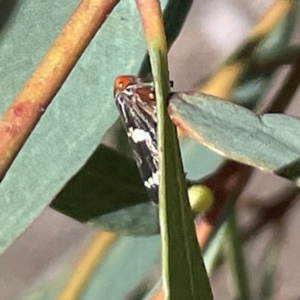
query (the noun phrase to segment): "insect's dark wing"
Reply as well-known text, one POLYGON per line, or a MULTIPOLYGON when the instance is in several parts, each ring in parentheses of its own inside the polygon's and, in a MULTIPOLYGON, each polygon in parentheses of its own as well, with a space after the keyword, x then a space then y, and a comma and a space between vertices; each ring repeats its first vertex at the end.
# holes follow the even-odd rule
POLYGON ((125 93, 121 93, 115 97, 116 105, 121 114, 121 118, 129 139, 129 141, 132 147, 133 153, 143 181, 148 193, 150 199, 156 203, 158 202, 158 160, 156 130, 156 122, 154 117, 140 109, 136 103, 134 97, 139 97, 138 94, 129 95, 125 93))

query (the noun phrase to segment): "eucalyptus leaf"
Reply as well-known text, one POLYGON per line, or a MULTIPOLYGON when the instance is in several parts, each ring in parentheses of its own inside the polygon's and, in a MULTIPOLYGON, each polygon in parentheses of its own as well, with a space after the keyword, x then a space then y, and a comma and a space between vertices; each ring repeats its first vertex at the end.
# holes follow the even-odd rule
POLYGON ((87 284, 86 290, 82 294, 82 299, 88 300, 101 299, 123 299, 130 289, 132 289, 141 278, 147 272, 152 269, 154 264, 159 260, 158 256, 160 248, 160 238, 157 236, 143 237, 133 237, 135 236, 126 237, 122 236, 111 246, 105 257, 105 260, 100 261, 99 264, 92 277, 87 284))
POLYGON ((169 106, 169 111, 173 121, 186 131, 190 135, 213 150, 230 159, 256 167, 265 170, 273 172, 279 175, 296 181, 299 187, 300 170, 299 166, 300 158, 300 120, 296 118, 281 114, 267 114, 259 116, 248 110, 242 107, 209 95, 194 93, 176 93, 171 96, 169 106))
MULTIPOLYGON (((140 179, 134 178, 131 182, 127 180, 126 175, 122 180, 117 171, 122 168, 131 174, 138 172, 136 166, 130 163, 128 157, 132 157, 132 151, 128 143, 128 137, 119 119, 105 132, 101 140, 102 146, 98 147, 95 151, 92 158, 87 161, 83 167, 63 188, 52 203, 52 207, 61 211, 68 215, 81 221, 86 221, 90 219, 93 224, 100 228, 113 231, 119 231, 125 234, 155 234, 159 232, 158 223, 158 212, 157 207, 151 203, 144 203, 148 198, 139 193, 131 195, 129 191, 133 189, 145 192, 140 179), (115 169, 116 180, 111 176, 106 180, 107 168, 107 163, 110 163, 110 168, 115 169), (107 181, 112 186, 114 183, 114 190, 108 194, 105 192, 107 188, 107 181), (121 155, 114 161, 113 156, 117 154, 112 150, 115 149, 126 155, 121 155), (109 149, 105 145, 110 147, 113 153, 111 155, 106 151, 99 151, 104 148, 109 149), (128 185, 127 192, 123 192, 126 185, 128 185), (91 174, 97 175, 91 178, 91 174), (109 212, 107 209, 108 205, 110 208, 109 212), (132 170, 129 167, 131 164, 132 170)), ((164 21, 166 25, 166 32, 170 46, 179 32, 192 2, 191 0, 169 0, 164 13, 164 21)), ((134 46, 139 50, 144 48, 142 42, 138 46, 134 43, 131 53, 125 53, 130 59, 131 63, 137 64, 139 57, 131 54, 135 53, 134 46)), ((148 74, 149 70, 148 60, 144 59, 140 73, 148 74)), ((113 110, 118 112, 113 102, 112 93, 108 102, 113 110)), ((128 47, 128 42, 127 35, 124 33, 123 42, 128 47)), ((124 74, 128 73, 128 67, 122 70, 120 74, 124 74)), ((136 36, 136 31, 131 30, 134 34, 139 42, 139 36, 136 36)), ((162 1, 162 6, 164 6, 166 1, 162 1)), ((119 24, 114 24, 116 29, 119 24)), ((129 22, 131 18, 125 20, 129 22)), ((124 66, 123 62, 120 67, 124 66)), ((121 43, 121 39, 117 42, 121 43)), ((139 29, 138 25, 135 26, 139 29)))
MULTIPOLYGON (((134 0, 127 0, 119 3, 85 51, 35 129, 18 155, 0 186, 0 218, 1 222, 0 237, 0 252, 4 251, 37 217, 69 179, 80 169, 99 143, 100 138, 117 117, 117 112, 112 99, 112 88, 113 80, 119 73, 137 73, 145 52, 143 38, 134 0)), ((1 65, 0 72, 1 79, 0 84, 1 93, 0 112, 3 113, 13 97, 18 91, 29 76, 62 27, 78 4, 78 0, 67 0, 63 4, 50 1, 29 0, 27 1, 17 1, 5 23, 1 29, 0 61, 1 65)), ((1 11, 7 4, 7 0, 0 3, 1 11)), ((163 7, 167 1, 162 1, 163 7)))
POLYGON ((125 207, 106 214, 101 214, 97 217, 90 220, 91 224, 96 228, 103 229, 101 230, 108 231, 117 232, 123 235, 144 235, 144 236, 157 234, 161 232, 160 231, 158 216, 158 207, 153 202, 149 202, 139 203, 140 204, 125 207))
MULTIPOLYGON (((206 300, 213 299, 211 289, 196 235, 192 211, 188 199, 186 180, 183 171, 183 166, 180 153, 179 144, 176 128, 172 123, 167 113, 167 108, 165 99, 169 92, 169 85, 167 56, 163 32, 157 29, 154 38, 147 41, 153 75, 157 108, 157 127, 159 170, 159 219, 161 233, 162 253, 162 282, 164 299, 201 299, 206 300)), ((155 25, 159 28, 159 22, 155 25)))
POLYGON ((170 296, 170 299, 213 299, 200 248, 197 241, 191 208, 188 203, 184 176, 182 174, 182 165, 176 131, 167 117, 165 128, 165 142, 161 148, 165 153, 165 165, 160 164, 160 168, 161 174, 165 174, 165 181, 160 185, 160 211, 162 238, 163 279, 163 282, 166 282, 164 290, 166 297, 170 296), (165 189, 165 199, 161 198, 162 193, 161 189, 165 189))
MULTIPOLYGON (((118 238, 108 247, 103 259, 100 259, 94 269, 92 276, 88 278, 87 282, 83 285, 77 294, 78 299, 92 300, 99 299, 99 295, 103 295, 106 299, 123 299, 130 289, 134 287, 141 277, 152 269, 154 264, 159 261, 158 255, 160 243, 159 236, 143 237, 123 237, 118 238)), ((27 300, 49 300, 61 298, 61 292, 65 287, 74 270, 69 270, 66 272, 62 273, 37 287, 24 298, 27 300)))
POLYGON ((84 167, 78 172, 58 194, 52 202, 51 206, 60 211, 80 221, 85 222, 92 218, 96 218, 100 215, 110 213, 114 211, 135 205, 148 200, 147 195, 136 166, 135 162, 131 159, 124 157, 118 152, 114 151, 110 148, 103 145, 100 145, 86 163, 84 167), (101 169, 97 168, 97 166, 101 166, 101 169))

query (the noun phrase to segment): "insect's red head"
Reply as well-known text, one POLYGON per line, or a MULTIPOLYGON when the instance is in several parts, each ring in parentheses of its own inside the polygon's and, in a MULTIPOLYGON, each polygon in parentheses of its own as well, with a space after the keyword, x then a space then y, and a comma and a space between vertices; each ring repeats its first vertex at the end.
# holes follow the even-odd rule
POLYGON ((137 82, 137 77, 129 75, 122 75, 117 77, 114 82, 114 96, 116 96, 116 94, 121 92, 127 87, 131 84, 133 84, 137 82))

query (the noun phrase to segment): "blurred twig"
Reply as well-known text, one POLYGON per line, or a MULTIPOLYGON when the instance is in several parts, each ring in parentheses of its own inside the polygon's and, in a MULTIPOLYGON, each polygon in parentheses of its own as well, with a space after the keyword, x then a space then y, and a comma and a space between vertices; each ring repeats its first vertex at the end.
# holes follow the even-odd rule
MULTIPOLYGON (((276 222, 276 226, 278 229, 278 223, 282 223, 285 216, 288 211, 299 195, 297 187, 289 185, 291 186, 285 188, 279 193, 276 194, 276 196, 258 200, 252 199, 240 199, 239 204, 248 207, 253 208, 258 211, 255 213, 256 217, 254 221, 252 222, 252 226, 248 226, 247 229, 241 231, 240 243, 243 244, 249 241, 267 226, 271 223, 276 222), (273 203, 270 205, 265 205, 264 203, 269 203, 273 203), (263 203, 262 205, 259 205, 259 202, 263 203)), ((219 245, 217 249, 218 250, 212 260, 214 264, 210 267, 215 271, 222 263, 224 258, 223 254, 220 250, 222 246, 219 245)))
POLYGON ((273 72, 279 67, 285 65, 293 65, 298 57, 300 52, 300 46, 298 45, 296 46, 290 46, 285 49, 281 51, 277 55, 273 56, 270 58, 265 58, 261 60, 259 60, 253 59, 252 64, 251 62, 250 68, 256 71, 257 73, 262 72, 273 72))
MULTIPOLYGON (((271 203, 270 205, 266 205, 262 204, 262 205, 258 207, 256 215, 257 215, 256 220, 243 232, 242 237, 242 241, 245 242, 249 240, 252 237, 258 234, 258 232, 262 230, 266 225, 272 222, 275 222, 282 219, 295 201, 299 196, 299 192, 296 186, 291 187, 291 186, 284 189, 279 193, 275 196, 270 197, 267 199, 259 200, 259 202, 264 203, 271 203)), ((253 200, 249 201, 243 199, 243 202, 251 203, 255 202, 253 200)))
MULTIPOLYGON (((240 78, 245 70, 241 58, 246 59, 251 56, 251 51, 254 51, 255 47, 259 41, 264 39, 276 25, 281 18, 295 5, 295 2, 290 0, 286 1, 280 0, 276 0, 273 4, 253 29, 246 44, 230 59, 228 64, 223 67, 203 86, 199 87, 199 91, 204 92, 222 97, 226 99, 230 96, 230 92, 234 85, 240 78)), ((251 168, 237 163, 227 162, 219 171, 203 182, 203 184, 208 186, 213 190, 215 200, 212 206, 197 225, 198 242, 202 246, 206 245, 209 236, 213 228, 217 221, 218 217, 224 206, 231 199, 235 199, 243 189, 247 182, 251 174, 251 168), (234 183, 232 187, 228 186, 227 180, 233 180, 234 183)), ((288 101, 284 103, 287 105, 288 101)), ((248 63, 252 60, 250 59, 248 63)))
POLYGON ((115 240, 117 236, 114 233, 100 232, 96 234, 93 240, 80 258, 73 272, 73 274, 69 280, 68 283, 56 299, 57 300, 73 300, 78 299, 79 295, 83 294, 83 288, 88 281, 93 271, 97 265, 100 259, 105 255, 107 250, 115 240))
POLYGON ((213 175, 203 181, 203 184, 208 187, 213 191, 214 196, 214 200, 213 204, 209 210, 205 213, 201 219, 201 221, 196 223, 196 227, 198 240, 199 244, 203 247, 207 244, 208 238, 210 234, 212 229, 215 225, 219 216, 225 205, 227 203, 238 196, 243 189, 247 182, 252 172, 252 168, 248 166, 238 163, 231 161, 227 161, 225 165, 213 175))
POLYGON ((281 89, 273 101, 272 106, 271 108, 270 106, 269 112, 275 113, 282 112, 292 98, 299 86, 300 80, 300 51, 291 69, 289 74, 286 79, 281 89))
MULTIPOLYGON (((167 44, 169 50, 171 46, 181 30, 183 24, 190 9, 193 0, 169 0, 163 14, 164 28, 165 28, 167 44)), ((144 77, 148 75, 151 71, 150 63, 148 54, 146 54, 141 65, 139 73, 139 77, 144 77)))
POLYGON ((257 48, 261 45, 279 22, 291 11, 296 8, 297 3, 293 0, 276 0, 261 18, 259 22, 254 27, 246 40, 217 72, 208 80, 197 88, 197 91, 213 95, 229 101, 231 100, 231 94, 241 78, 247 74, 251 69, 253 61, 252 55, 256 55, 256 59, 260 59, 256 52, 257 48))

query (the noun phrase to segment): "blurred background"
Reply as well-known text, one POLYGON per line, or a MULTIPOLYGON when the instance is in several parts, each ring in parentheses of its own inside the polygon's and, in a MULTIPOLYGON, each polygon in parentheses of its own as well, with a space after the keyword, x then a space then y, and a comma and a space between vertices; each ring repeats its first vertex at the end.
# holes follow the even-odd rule
MULTIPOLYGON (((221 1, 213 0, 195 0, 180 34, 170 50, 169 56, 170 76, 175 84, 175 90, 191 90, 198 86, 200 82, 215 71, 226 59, 245 39, 264 12, 269 8, 273 1, 269 0, 225 0, 221 1)), ((96 231, 88 225, 76 221, 48 207, 36 220, 13 244, 0 258, 0 300, 12 300, 23 299, 28 292, 34 290, 37 286, 50 280, 76 265, 78 258, 85 250, 93 239, 96 231)), ((294 202, 284 215, 277 220, 277 224, 271 222, 246 242, 245 247, 245 252, 251 287, 258 293, 260 279, 256 274, 265 258, 267 246, 275 234, 281 242, 273 299, 277 300, 286 299, 300 299, 300 291, 299 280, 300 273, 299 254, 300 242, 299 233, 300 220, 298 216, 300 207, 298 202, 294 202)), ((265 206, 278 201, 277 197, 292 185, 289 181, 261 171, 255 171, 238 202, 240 210, 239 218, 242 228, 246 229, 258 217, 257 210, 261 205, 265 206)), ((159 248, 158 237, 139 237, 134 240, 135 244, 144 244, 148 242, 153 245, 152 254, 138 252, 131 258, 132 269, 121 269, 116 265, 118 272, 136 272, 136 276, 141 280, 149 273, 154 283, 159 273, 153 264, 159 261, 159 248), (153 256, 147 266, 142 265, 146 255, 153 256)), ((215 299, 231 299, 233 286, 226 265, 219 268, 212 277, 212 283, 215 299)), ((276 94, 290 67, 284 65, 277 72, 264 96, 262 107, 276 94)), ((299 93, 295 94, 294 100, 285 113, 296 116, 300 116, 299 102, 299 93)), ((300 44, 300 23, 297 21, 291 44, 300 44)), ((22 10, 22 4, 12 9, 8 18, 17 18, 18 10, 22 10)), ((124 289, 129 293, 139 281, 133 283, 126 283, 124 289)), ((106 288, 116 288, 118 284, 114 278, 109 278, 110 285, 106 288)), ((97 299, 117 299, 123 299, 127 296, 125 292, 121 298, 107 297, 105 293, 97 299)))

